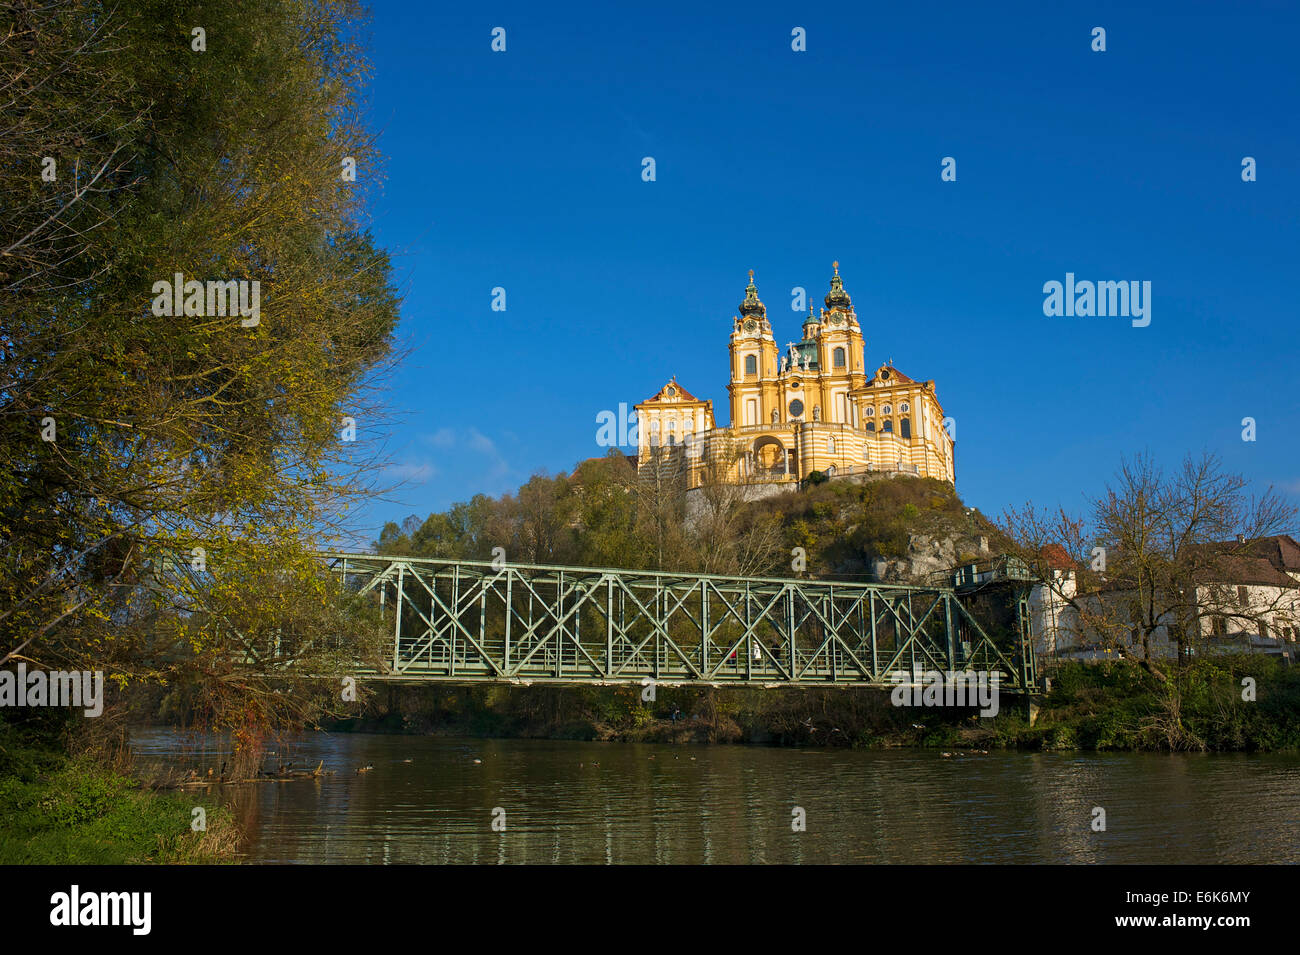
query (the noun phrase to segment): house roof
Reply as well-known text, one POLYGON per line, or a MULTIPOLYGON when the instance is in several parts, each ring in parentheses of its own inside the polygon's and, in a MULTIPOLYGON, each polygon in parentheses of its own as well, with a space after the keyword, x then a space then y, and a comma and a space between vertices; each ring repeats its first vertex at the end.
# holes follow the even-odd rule
MULTIPOLYGON (((1189 548, 1191 562, 1187 567, 1196 583, 1232 586, 1257 585, 1293 589, 1300 588, 1300 583, 1277 564, 1300 556, 1300 544, 1282 534, 1280 538, 1264 538, 1246 545, 1238 541, 1218 542, 1196 545, 1189 548), (1297 548, 1293 555, 1290 548, 1297 548)), ((1120 574, 1103 575, 1098 589, 1105 591, 1123 590, 1132 587, 1133 581, 1120 574)), ((1109 562, 1117 569, 1123 566, 1122 554, 1112 549, 1109 562)))
POLYGON ((1255 584, 1291 588, 1300 586, 1295 579, 1278 569, 1265 557, 1230 555, 1224 555, 1217 559, 1212 566, 1206 567, 1196 575, 1200 582, 1239 585, 1255 584))
POLYGON ((1221 583, 1262 584, 1289 587, 1296 585, 1296 580, 1287 573, 1300 573, 1300 545, 1288 535, 1275 535, 1248 541, 1239 540, 1215 542, 1199 546, 1214 557, 1212 565, 1204 568, 1198 576, 1202 579, 1221 583))
POLYGON ((884 386, 890 386, 898 384, 916 384, 915 380, 906 375, 893 366, 887 363, 879 368, 874 376, 867 382, 868 386, 878 384, 884 386))
POLYGON ((1045 545, 1040 549, 1039 554, 1048 564, 1051 568, 1059 570, 1078 568, 1078 564, 1061 545, 1053 543, 1045 545))
MULTIPOLYGON (((1245 551, 1251 555, 1266 559, 1275 568, 1281 571, 1300 573, 1300 544, 1287 534, 1259 538, 1244 545, 1245 551)), ((1244 546, 1238 542, 1223 542, 1220 546, 1227 548, 1241 548, 1244 546)))
POLYGON ((647 404, 655 402, 660 402, 664 403, 697 402, 701 401, 679 384, 678 384, 674 375, 656 394, 641 404, 647 404))

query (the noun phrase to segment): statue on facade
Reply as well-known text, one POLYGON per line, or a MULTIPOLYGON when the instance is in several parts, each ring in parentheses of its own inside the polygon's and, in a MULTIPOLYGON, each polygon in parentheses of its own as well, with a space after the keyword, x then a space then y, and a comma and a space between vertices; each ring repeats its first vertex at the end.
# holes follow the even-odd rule
POLYGON ((821 415, 820 406, 818 405, 813 407, 813 418, 814 422, 819 422, 821 419, 821 415))

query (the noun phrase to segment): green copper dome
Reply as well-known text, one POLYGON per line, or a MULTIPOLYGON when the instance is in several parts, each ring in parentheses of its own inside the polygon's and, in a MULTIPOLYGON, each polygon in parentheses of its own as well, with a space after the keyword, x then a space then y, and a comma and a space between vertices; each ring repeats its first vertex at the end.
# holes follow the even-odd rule
POLYGON ((740 314, 745 317, 765 317, 765 305, 759 300, 756 287, 753 282, 753 270, 749 270, 750 282, 746 289, 746 297, 739 307, 740 314))
POLYGON ((850 310, 852 306, 851 299, 843 287, 843 283, 838 273, 838 262, 833 262, 834 273, 831 283, 831 289, 824 299, 825 304, 828 309, 835 309, 850 310))

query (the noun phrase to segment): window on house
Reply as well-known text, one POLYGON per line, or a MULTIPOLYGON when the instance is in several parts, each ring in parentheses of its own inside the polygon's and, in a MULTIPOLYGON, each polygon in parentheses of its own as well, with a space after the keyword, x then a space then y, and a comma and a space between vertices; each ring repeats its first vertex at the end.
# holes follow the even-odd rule
POLYGON ((866 430, 873 433, 876 429, 876 423, 870 420, 866 422, 866 430))
POLYGON ((1245 607, 1248 603, 1248 588, 1245 586, 1237 586, 1237 601, 1239 605, 1245 607))
POLYGON ((904 418, 900 420, 900 436, 905 439, 910 439, 911 437, 910 418, 904 418))
POLYGON ((1214 616, 1211 621, 1211 631, 1214 636, 1226 636, 1226 619, 1222 616, 1214 616))
POLYGON ((832 454, 836 453, 836 447, 834 438, 830 437, 828 440, 828 452, 832 454))
POLYGON ((745 375, 757 375, 757 363, 756 356, 752 355, 747 355, 745 358, 745 375))
POLYGON ((845 349, 841 347, 836 347, 833 351, 833 366, 836 368, 844 368, 846 363, 845 356, 845 349))
POLYGON ((882 431, 885 432, 892 433, 893 429, 893 424, 892 420, 886 419, 883 423, 882 431))

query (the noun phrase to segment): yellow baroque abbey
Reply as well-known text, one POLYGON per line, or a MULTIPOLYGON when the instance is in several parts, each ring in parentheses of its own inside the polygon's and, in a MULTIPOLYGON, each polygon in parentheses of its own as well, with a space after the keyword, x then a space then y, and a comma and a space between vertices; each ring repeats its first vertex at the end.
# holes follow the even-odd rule
POLYGON ((715 425, 712 401, 697 399, 673 378, 650 399, 636 405, 638 441, 637 466, 642 474, 683 476, 688 489, 711 483, 761 485, 796 483, 817 472, 832 478, 879 473, 918 475, 955 483, 954 446, 932 380, 919 383, 885 362, 868 378, 864 364, 864 341, 857 317, 835 264, 830 290, 818 317, 810 305, 801 340, 779 349, 751 276, 730 337, 730 428, 715 425))

